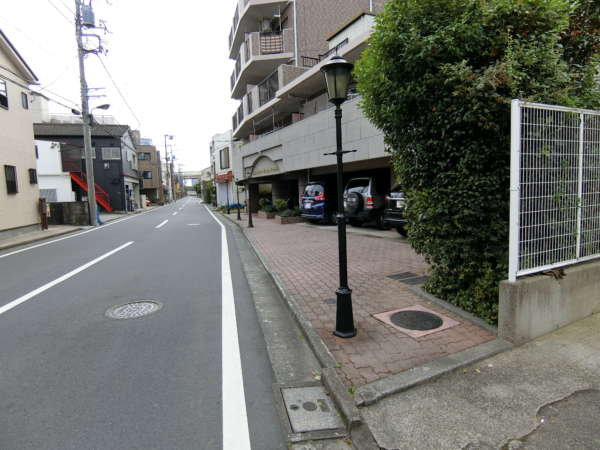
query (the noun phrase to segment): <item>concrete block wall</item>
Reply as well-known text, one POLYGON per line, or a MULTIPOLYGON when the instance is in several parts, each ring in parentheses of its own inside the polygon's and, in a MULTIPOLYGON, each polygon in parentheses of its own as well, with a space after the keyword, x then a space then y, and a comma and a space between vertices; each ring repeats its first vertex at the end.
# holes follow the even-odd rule
POLYGON ((516 344, 521 344, 593 314, 600 312, 600 261, 577 264, 564 270, 564 277, 557 279, 552 276, 540 275, 521 278, 514 282, 504 281, 500 283, 498 336, 516 344))

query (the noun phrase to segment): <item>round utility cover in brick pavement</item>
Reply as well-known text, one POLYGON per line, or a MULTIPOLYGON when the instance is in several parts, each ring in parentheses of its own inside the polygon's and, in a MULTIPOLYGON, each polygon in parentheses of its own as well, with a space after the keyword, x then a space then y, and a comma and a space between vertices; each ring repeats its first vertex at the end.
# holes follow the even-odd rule
POLYGON ((122 305, 114 306, 108 309, 106 313, 107 317, 115 319, 133 319, 142 317, 153 313, 159 310, 162 306, 159 302, 148 300, 141 301, 137 301, 128 303, 122 305))
POLYGON ((395 313, 390 316, 390 321, 395 325, 399 327, 411 330, 420 330, 418 331, 432 330, 441 327, 443 324, 443 320, 438 316, 429 312, 414 310, 404 310, 395 313))

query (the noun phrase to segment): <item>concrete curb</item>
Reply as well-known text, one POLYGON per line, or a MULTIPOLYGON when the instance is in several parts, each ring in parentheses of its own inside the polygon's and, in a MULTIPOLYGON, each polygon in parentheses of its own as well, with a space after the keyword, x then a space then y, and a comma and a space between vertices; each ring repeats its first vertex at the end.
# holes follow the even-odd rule
POLYGON ((61 232, 54 234, 51 236, 41 236, 16 243, 6 244, 0 244, 0 251, 16 247, 18 247, 45 240, 63 236, 69 234, 78 232, 84 230, 83 226, 78 228, 71 230, 61 232))
POLYGON ((369 406, 388 396, 401 392, 418 385, 432 380, 440 376, 508 350, 514 347, 510 343, 501 339, 496 339, 488 342, 454 354, 435 359, 424 365, 413 368, 400 373, 391 375, 358 388, 356 396, 356 402, 358 406, 369 406))

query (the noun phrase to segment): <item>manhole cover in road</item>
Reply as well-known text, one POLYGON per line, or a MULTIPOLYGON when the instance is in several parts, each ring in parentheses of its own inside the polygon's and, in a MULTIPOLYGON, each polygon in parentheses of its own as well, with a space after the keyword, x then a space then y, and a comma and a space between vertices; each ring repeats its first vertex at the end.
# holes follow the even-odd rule
POLYGON ((136 301, 117 306, 112 307, 107 310, 106 315, 111 318, 118 319, 133 319, 142 317, 153 313, 161 309, 162 305, 155 301, 143 300, 145 301, 136 301))
POLYGON ((395 325, 399 327, 411 330, 416 330, 420 331, 431 330, 441 327, 443 324, 443 319, 434 314, 425 311, 411 310, 405 310, 394 313, 390 317, 390 321, 395 325))

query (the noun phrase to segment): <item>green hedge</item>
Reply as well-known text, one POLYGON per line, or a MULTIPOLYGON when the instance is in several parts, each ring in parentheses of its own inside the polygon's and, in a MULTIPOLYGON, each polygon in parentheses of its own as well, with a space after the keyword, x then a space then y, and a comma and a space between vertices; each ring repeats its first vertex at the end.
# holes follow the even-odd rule
POLYGON ((370 44, 355 69, 364 112, 384 133, 386 146, 392 154, 395 170, 406 191, 409 241, 418 252, 424 254, 432 269, 432 278, 426 285, 427 290, 493 323, 497 322, 498 282, 506 277, 507 261, 509 201, 510 99, 515 98, 596 109, 600 103, 597 79, 599 29, 593 25, 598 2, 555 0, 391 0, 377 18, 370 44))

